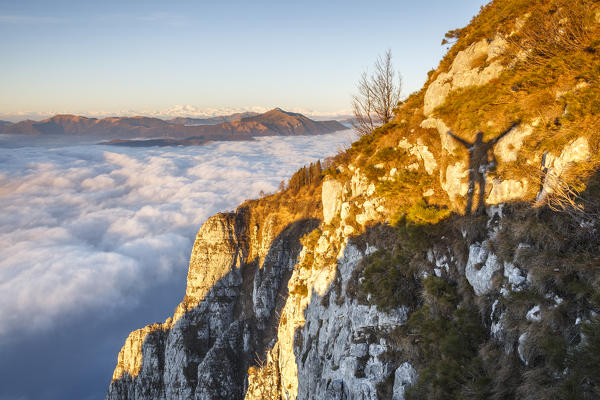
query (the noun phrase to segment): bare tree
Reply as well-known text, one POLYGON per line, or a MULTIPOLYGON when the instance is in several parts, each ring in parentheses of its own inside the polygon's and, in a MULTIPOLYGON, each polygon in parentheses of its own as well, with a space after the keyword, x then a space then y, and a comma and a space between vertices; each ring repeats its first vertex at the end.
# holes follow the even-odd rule
POLYGON ((391 50, 388 49, 384 56, 379 56, 375 64, 375 70, 373 74, 369 75, 364 71, 357 86, 358 94, 354 95, 352 103, 354 118, 353 126, 361 136, 371 133, 374 128, 390 121, 393 117, 393 110, 401 100, 401 75, 393 70, 391 50))

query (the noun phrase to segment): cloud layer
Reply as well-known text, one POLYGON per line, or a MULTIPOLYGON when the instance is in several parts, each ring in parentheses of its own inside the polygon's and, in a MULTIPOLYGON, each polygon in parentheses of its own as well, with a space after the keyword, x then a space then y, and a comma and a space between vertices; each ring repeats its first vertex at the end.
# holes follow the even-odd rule
POLYGON ((261 190, 273 192, 280 182, 301 166, 315 159, 330 155, 351 141, 352 133, 348 132, 312 137, 270 137, 251 142, 216 143, 208 146, 134 149, 82 144, 17 146, 3 138, 0 147, 0 266, 0 343, 23 334, 40 334, 68 319, 107 315, 136 307, 142 293, 186 273, 188 258, 196 232, 204 220, 216 212, 234 208, 245 199, 255 197, 261 190))

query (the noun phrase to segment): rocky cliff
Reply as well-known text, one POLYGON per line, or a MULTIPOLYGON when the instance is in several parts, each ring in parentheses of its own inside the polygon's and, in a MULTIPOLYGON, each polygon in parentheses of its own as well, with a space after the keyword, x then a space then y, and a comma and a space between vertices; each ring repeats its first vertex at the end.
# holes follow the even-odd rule
POLYGON ((598 106, 600 11, 596 1, 497 0, 484 7, 468 27, 452 32, 457 41, 421 91, 412 95, 398 107, 394 121, 363 137, 335 159, 321 178, 303 181, 304 185, 240 206, 234 213, 212 216, 199 231, 192 252, 185 297, 172 318, 131 333, 120 352, 107 399, 304 399, 597 398, 600 392, 600 252, 598 232, 600 117, 598 106))

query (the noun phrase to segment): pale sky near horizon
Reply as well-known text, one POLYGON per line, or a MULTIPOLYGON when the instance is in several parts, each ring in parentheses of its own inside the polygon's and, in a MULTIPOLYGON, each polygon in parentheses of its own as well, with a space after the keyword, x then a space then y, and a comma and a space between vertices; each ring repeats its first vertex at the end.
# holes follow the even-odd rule
POLYGON ((371 66, 379 54, 391 48, 395 66, 403 75, 405 95, 419 89, 425 80, 427 71, 436 67, 446 50, 440 43, 447 30, 466 25, 487 0, 431 1, 308 1, 296 2, 256 1, 97 1, 73 0, 43 1, 0 1, 0 119, 18 120, 27 117, 40 117, 62 112, 90 115, 118 114, 130 112, 159 115, 168 114, 199 114, 227 110, 240 110, 278 107, 315 114, 334 114, 349 111, 352 92, 361 72, 371 66))

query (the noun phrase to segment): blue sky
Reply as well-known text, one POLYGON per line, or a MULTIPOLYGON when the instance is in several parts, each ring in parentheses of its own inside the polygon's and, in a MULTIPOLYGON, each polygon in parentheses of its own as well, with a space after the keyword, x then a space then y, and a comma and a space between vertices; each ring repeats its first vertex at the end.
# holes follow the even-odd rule
POLYGON ((404 77, 405 95, 420 88, 428 71, 437 65, 446 48, 439 44, 447 30, 465 25, 487 0, 442 1, 302 1, 286 2, 264 1, 74 1, 0 1, 0 117, 15 119, 18 112, 28 111, 30 115, 64 112, 91 114, 134 112, 163 112, 177 105, 191 105, 195 111, 207 109, 243 109, 251 107, 273 107, 329 113, 349 110, 350 98, 361 72, 389 47, 392 51, 395 65, 404 77))

